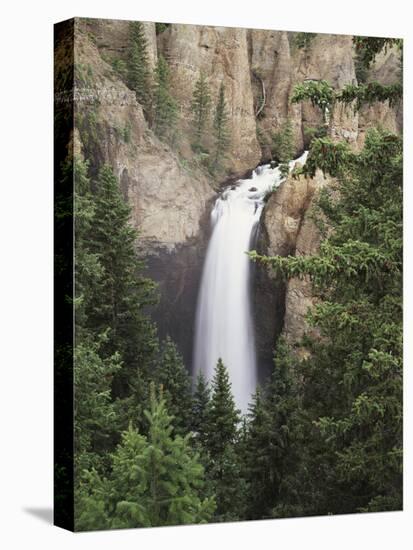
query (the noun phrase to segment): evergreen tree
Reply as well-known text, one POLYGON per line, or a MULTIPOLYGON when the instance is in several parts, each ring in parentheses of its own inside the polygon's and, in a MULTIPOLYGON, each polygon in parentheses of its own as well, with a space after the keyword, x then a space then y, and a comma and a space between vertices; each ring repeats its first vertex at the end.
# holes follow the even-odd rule
POLYGON ((90 238, 93 228, 95 213, 95 207, 90 180, 88 176, 88 164, 80 159, 75 157, 73 164, 74 190, 74 199, 73 203, 74 211, 74 279, 75 286, 74 301, 76 320, 75 334, 77 342, 82 340, 83 331, 87 324, 86 313, 91 304, 103 275, 103 269, 100 263, 98 255, 91 252, 90 247, 90 238))
MULTIPOLYGON (((313 139, 307 162, 300 172, 312 178, 318 169, 330 174, 337 183, 321 193, 318 206, 323 216, 316 219, 323 238, 319 253, 314 256, 259 258, 287 277, 310 277, 318 301, 307 319, 317 328, 319 336, 306 337, 302 342, 308 350, 305 358, 296 362, 294 378, 300 381, 300 400, 299 415, 293 423, 293 444, 303 451, 298 462, 293 459, 287 488, 274 510, 274 515, 349 513, 359 511, 397 510, 402 508, 402 194, 402 140, 386 131, 371 130, 367 135, 363 150, 356 154, 344 143, 321 138, 313 139)), ((402 82, 384 86, 376 82, 346 86, 337 92, 325 81, 311 81, 295 87, 292 102, 309 99, 327 114, 335 101, 358 109, 365 103, 388 101, 391 107, 402 98, 402 82)), ((397 45, 401 52, 402 42, 398 39, 354 37, 359 60, 365 70, 384 47, 397 45)))
POLYGON ((91 251, 90 240, 94 225, 95 213, 95 204, 88 175, 88 164, 76 157, 73 164, 74 184, 74 268, 75 345, 74 358, 74 383, 75 399, 74 406, 76 483, 80 469, 94 465, 99 466, 98 454, 107 444, 109 435, 113 433, 115 414, 111 397, 111 383, 114 375, 121 367, 118 354, 101 358, 101 348, 107 339, 106 331, 102 326, 101 331, 89 329, 87 314, 98 292, 103 276, 103 270, 99 255, 91 251))
POLYGON ((310 100, 313 106, 320 108, 323 115, 324 124, 326 128, 330 125, 330 117, 332 109, 337 102, 347 105, 353 105, 357 110, 364 104, 370 105, 376 101, 384 102, 388 101, 390 107, 397 105, 401 98, 403 89, 401 81, 393 84, 384 85, 374 81, 357 85, 352 84, 348 84, 340 90, 336 91, 329 83, 324 80, 317 81, 311 80, 295 86, 291 100, 294 104, 306 100, 310 100))
POLYGON ((95 210, 89 245, 91 252, 97 256, 103 271, 103 275, 95 292, 91 293, 87 312, 87 327, 96 334, 108 331, 106 343, 102 344, 100 354, 108 358, 118 351, 123 365, 115 377, 113 388, 114 396, 126 400, 119 404, 119 419, 123 418, 122 425, 126 428, 130 419, 137 420, 136 416, 140 414, 145 397, 144 386, 152 372, 157 350, 156 329, 145 313, 145 307, 155 302, 154 283, 142 275, 144 265, 135 252, 135 245, 137 234, 130 224, 130 207, 124 200, 119 189, 118 183, 110 167, 105 166, 100 170, 95 186, 94 200, 95 210))
POLYGON ((245 497, 245 484, 241 474, 241 465, 236 449, 236 445, 238 437, 238 424, 240 420, 239 412, 236 408, 232 394, 228 373, 221 359, 218 359, 212 384, 212 394, 207 416, 207 430, 206 447, 208 455, 208 466, 207 475, 215 495, 217 507, 215 517, 219 521, 228 521, 243 517, 245 497))
POLYGON ((195 132, 195 137, 194 150, 201 150, 204 134, 208 120, 211 104, 211 98, 208 83, 204 73, 201 71, 199 79, 197 80, 193 94, 192 107, 192 111, 194 116, 195 132))
MULTIPOLYGON (((245 474, 248 484, 248 503, 247 518, 252 519, 275 517, 286 517, 301 514, 300 498, 296 499, 298 472, 300 460, 305 451, 302 447, 298 432, 298 418, 300 418, 300 401, 293 382, 293 356, 283 340, 279 340, 276 351, 272 376, 263 393, 258 387, 249 410, 244 456, 245 474)), ((304 484, 300 489, 304 492, 304 484)))
POLYGON ((128 75, 129 87, 135 91, 137 100, 142 106, 148 117, 151 95, 151 79, 148 58, 148 45, 144 30, 143 23, 138 21, 129 22, 129 41, 128 64, 128 75))
POLYGON ((293 159, 294 151, 294 139, 293 130, 290 118, 287 118, 280 130, 273 138, 273 153, 279 162, 279 168, 282 176, 287 178, 289 171, 289 162, 293 159))
POLYGON ((170 417, 166 410, 165 402, 162 398, 157 400, 152 386, 150 401, 150 410, 145 411, 149 424, 149 432, 146 438, 131 427, 122 434, 122 440, 112 457, 112 470, 107 478, 102 478, 94 471, 84 473, 85 484, 81 488, 78 501, 76 526, 78 530, 102 528, 124 528, 158 526, 208 522, 214 509, 214 499, 201 499, 199 493, 203 486, 204 469, 198 461, 198 456, 192 451, 188 442, 188 437, 174 436, 170 417))
POLYGON ((116 414, 111 395, 111 385, 114 374, 122 368, 117 354, 106 359, 102 359, 99 354, 101 344, 105 337, 103 335, 96 343, 91 336, 76 345, 74 356, 74 391, 75 395, 74 408, 75 471, 75 483, 79 483, 81 470, 93 467, 100 470, 101 462, 98 454, 107 449, 109 440, 113 433, 116 422, 116 414))
POLYGON ((219 522, 236 521, 245 519, 247 492, 247 487, 242 470, 242 461, 238 451, 237 445, 227 444, 223 449, 222 453, 216 457, 210 456, 207 473, 208 485, 214 496, 216 503, 216 508, 214 520, 219 522))
POLYGON ((230 144, 230 135, 228 126, 229 118, 226 105, 224 84, 221 83, 218 96, 218 99, 215 111, 213 129, 214 127, 214 138, 215 142, 214 147, 214 156, 212 168, 214 171, 221 168, 230 144))
POLYGON ((307 257, 272 258, 262 260, 289 276, 309 276, 320 301, 312 312, 310 320, 320 330, 321 338, 308 339, 309 357, 299 364, 298 377, 302 379, 303 395, 303 409, 308 417, 311 437, 306 443, 312 458, 307 465, 316 495, 308 508, 309 513, 348 513, 363 510, 369 511, 400 509, 402 505, 402 202, 402 140, 390 133, 373 130, 368 133, 363 150, 355 154, 341 143, 336 144, 326 139, 315 140, 304 171, 312 175, 319 166, 339 180, 339 194, 325 191, 320 200, 320 207, 329 224, 318 255, 307 257))
POLYGON ((248 418, 248 422, 244 429, 243 460, 244 475, 248 484, 247 514, 247 519, 261 519, 269 516, 269 511, 268 492, 270 491, 269 482, 272 476, 269 467, 271 464, 271 460, 268 455, 270 451, 268 430, 269 426, 268 417, 264 408, 262 392, 258 387, 249 406, 248 418))
POLYGON ((232 394, 228 372, 221 359, 219 359, 216 366, 214 376, 212 382, 212 394, 207 418, 208 432, 208 449, 212 457, 216 457, 223 453, 226 445, 235 443, 237 434, 237 427, 240 420, 240 411, 236 409, 235 403, 232 394))
POLYGON ((207 381, 202 372, 201 371, 198 375, 192 401, 192 416, 191 429, 197 442, 199 442, 201 449, 206 448, 207 434, 208 411, 210 402, 210 389, 207 381))
POLYGON ((318 107, 322 113, 324 125, 328 127, 330 120, 330 113, 337 98, 335 91, 331 85, 324 80, 308 80, 302 83, 298 84, 294 88, 291 100, 292 103, 298 103, 305 100, 310 100, 313 107, 318 107))
POLYGON ((168 411, 173 417, 173 423, 176 433, 183 435, 187 433, 190 429, 192 405, 191 388, 190 378, 182 359, 174 343, 169 336, 163 343, 159 363, 156 374, 156 378, 157 384, 162 386, 164 397, 168 411))
POLYGON ((403 40, 399 38, 388 38, 368 37, 354 36, 353 41, 356 51, 356 58, 360 59, 366 69, 368 69, 376 57, 382 50, 386 50, 390 47, 397 47, 401 52, 403 44, 403 40))
POLYGON ((160 139, 164 139, 172 143, 174 142, 176 135, 175 129, 178 113, 177 103, 170 93, 170 73, 167 61, 162 55, 159 55, 157 64, 155 70, 154 108, 154 130, 160 139))

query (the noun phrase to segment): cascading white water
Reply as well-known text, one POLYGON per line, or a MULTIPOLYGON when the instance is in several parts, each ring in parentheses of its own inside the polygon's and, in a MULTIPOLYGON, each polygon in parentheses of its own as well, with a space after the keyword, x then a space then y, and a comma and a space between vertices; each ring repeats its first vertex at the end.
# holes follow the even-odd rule
MULTIPOLYGON (((271 189, 280 185, 282 178, 279 169, 265 165, 257 168, 249 179, 239 180, 236 184, 225 189, 216 202, 211 215, 213 228, 204 265, 197 307, 194 355, 194 366, 195 374, 201 371, 209 381, 212 377, 216 363, 220 357, 228 370, 236 403, 241 410, 245 412, 256 385, 256 358, 254 332, 252 321, 249 285, 251 262, 246 253, 251 249, 253 239, 264 205, 264 198, 271 189)), ((290 163, 290 171, 296 162, 305 163, 307 151, 301 157, 290 163)))

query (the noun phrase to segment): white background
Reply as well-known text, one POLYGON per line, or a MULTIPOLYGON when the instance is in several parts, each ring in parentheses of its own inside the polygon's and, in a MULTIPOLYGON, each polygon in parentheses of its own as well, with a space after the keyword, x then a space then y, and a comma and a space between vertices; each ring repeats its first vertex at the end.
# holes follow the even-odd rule
MULTIPOLYGON (((408 339, 412 332, 411 297, 411 262, 406 255, 405 318, 406 360, 405 499, 405 512, 256 522, 220 525, 106 532, 74 535, 51 526, 52 492, 52 81, 52 23, 75 16, 83 16, 265 28, 288 30, 405 37, 405 121, 406 151, 412 151, 411 22, 407 1, 317 0, 256 0, 243 4, 221 0, 146 0, 138 2, 118 0, 79 0, 31 2, 11 1, 3 3, 0 34, 1 74, 0 125, 1 153, 0 176, 0 259, 0 337, 1 392, 0 399, 0 544, 4 549, 25 548, 59 549, 158 548, 178 549, 230 548, 347 549, 409 549, 408 534, 412 538, 412 497, 411 468, 412 416, 408 398, 412 390, 409 359, 412 349, 408 339)), ((405 198, 406 214, 412 214, 411 156, 406 155, 405 198)), ((405 243, 411 242, 412 230, 405 223, 405 243)))

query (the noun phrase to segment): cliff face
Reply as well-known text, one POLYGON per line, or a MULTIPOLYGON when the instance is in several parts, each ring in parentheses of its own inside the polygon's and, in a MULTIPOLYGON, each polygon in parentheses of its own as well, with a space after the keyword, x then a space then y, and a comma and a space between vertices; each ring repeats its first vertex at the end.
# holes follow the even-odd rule
POLYGON ((295 144, 297 152, 303 147, 301 120, 301 110, 299 106, 291 104, 289 100, 292 88, 295 81, 295 66, 287 32, 276 31, 250 30, 249 35, 251 72, 256 110, 260 114, 257 118, 257 127, 264 158, 270 158, 271 152, 272 134, 278 131, 288 115, 292 122, 294 130, 295 144))
MULTIPOLYGON (((370 106, 364 106, 360 112, 358 143, 361 148, 364 141, 366 131, 373 126, 379 126, 397 134, 401 134, 403 123, 403 107, 402 103, 394 107, 389 107, 388 102, 384 103, 376 103, 370 106)), ((377 81, 385 85, 393 84, 399 81, 401 68, 400 63, 399 54, 395 48, 391 48, 380 53, 376 58, 369 71, 367 81, 377 81)))
POLYGON ((181 129, 183 136, 181 152, 184 156, 193 155, 190 146, 191 139, 193 139, 191 105, 193 87, 202 71, 209 81, 212 100, 215 104, 220 84, 224 84, 230 124, 231 142, 227 162, 229 176, 240 175, 254 167, 261 161, 261 151, 257 138, 248 53, 247 30, 243 29, 172 24, 158 38, 159 49, 167 58, 173 72, 173 94, 178 100, 181 110, 181 129))
MULTIPOLYGON (((148 127, 139 104, 125 82, 125 73, 116 69, 116 63, 125 62, 127 57, 129 21, 92 20, 77 20, 76 65, 89 74, 87 86, 104 92, 94 106, 94 123, 100 135, 94 151, 100 160, 112 164, 121 182, 123 192, 132 205, 134 224, 140 229, 143 240, 172 248, 198 235, 206 206, 214 195, 212 188, 217 185, 207 173, 185 161, 192 159, 193 129, 191 103, 194 85, 202 70, 210 84, 212 100, 216 99, 221 81, 225 85, 231 132, 231 149, 228 156, 226 176, 239 176, 269 157, 272 136, 289 115, 293 124, 296 152, 301 151, 308 141, 307 128, 322 125, 321 113, 308 102, 298 105, 291 105, 290 96, 295 84, 309 78, 326 80, 337 88, 356 81, 352 40, 351 36, 315 35, 304 49, 297 46, 294 33, 265 30, 252 30, 171 24, 156 37, 155 23, 144 23, 148 45, 149 66, 154 67, 160 52, 168 59, 172 75, 172 91, 180 107, 179 123, 180 143, 177 153, 157 139, 148 127)), ((374 122, 394 131, 401 131, 401 108, 391 109, 386 103, 363 108, 359 115, 338 104, 331 114, 330 132, 333 137, 346 139, 357 147, 362 144, 365 132, 374 122)), ((391 84, 398 78, 398 61, 396 51, 390 50, 377 57, 368 78, 391 84)), ((80 139, 87 150, 88 137, 79 124, 80 139)), ((77 107, 82 115, 82 102, 77 107)))
MULTIPOLYGON (((268 202, 263 217, 262 222, 266 236, 266 250, 269 255, 311 255, 317 252, 320 241, 319 233, 311 218, 312 208, 322 187, 331 185, 332 179, 317 172, 315 179, 288 179, 272 196, 268 202)), ((301 52, 295 55, 295 75, 304 78, 324 79, 337 88, 341 88, 345 84, 357 82, 354 65, 354 54, 351 37, 326 35, 317 35, 313 40, 307 53, 301 52)), ((402 105, 390 107, 387 102, 363 107, 358 114, 352 108, 337 104, 331 114, 329 133, 333 139, 344 139, 356 150, 362 148, 367 128, 380 126, 395 133, 402 132, 402 105)), ((283 332, 287 340, 292 343, 298 341, 308 328, 305 318, 308 310, 315 302, 309 281, 293 278, 287 284, 285 294, 285 306, 283 332)), ((397 54, 392 48, 378 56, 369 71, 367 81, 375 80, 384 84, 393 84, 399 77, 399 59, 397 54)), ((321 123, 320 115, 311 105, 303 104, 301 110, 301 126, 303 130, 307 124, 313 127, 321 123)))
MULTIPOLYGON (((196 302, 205 246, 205 234, 209 229, 208 215, 215 192, 205 173, 187 166, 183 158, 155 136, 149 128, 134 94, 112 66, 115 59, 126 59, 126 47, 128 38, 128 22, 89 20, 76 25, 76 41, 75 62, 78 74, 76 90, 75 116, 76 124, 75 132, 77 152, 89 160, 93 170, 105 163, 110 164, 119 180, 122 193, 132 207, 132 223, 139 230, 138 250, 146 259, 148 274, 159 283, 160 302, 153 314, 162 338, 168 333, 177 343, 187 364, 191 365, 191 334, 194 324, 196 302)), ((155 24, 146 24, 147 36, 152 37, 150 49, 153 66, 156 62, 155 24)))
MULTIPOLYGON (((308 178, 300 177, 296 179, 289 177, 284 183, 269 199, 262 220, 266 236, 265 248, 268 255, 313 255, 318 250, 320 239, 318 231, 311 217, 312 207, 320 189, 327 185, 330 185, 332 180, 324 176, 318 171, 315 178, 308 178)), ((311 283, 306 279, 293 278, 287 282, 285 290, 284 316, 283 331, 287 341, 292 343, 298 340, 303 334, 306 328, 305 317, 308 309, 314 302, 311 290, 311 283)), ((277 282, 277 278, 270 270, 270 276, 277 282)))
POLYGON ((148 248, 165 248, 169 250, 199 236, 201 221, 208 203, 215 194, 204 173, 190 171, 169 147, 157 139, 147 126, 141 107, 137 102, 134 94, 119 78, 109 63, 104 60, 98 48, 101 42, 103 51, 107 51, 107 44, 111 44, 112 52, 119 52, 120 43, 125 44, 125 22, 112 28, 115 22, 99 23, 101 33, 94 43, 82 27, 77 28, 75 63, 86 75, 88 89, 94 91, 82 95, 82 88, 79 89, 79 100, 76 105, 80 140, 86 156, 94 156, 101 163, 110 164, 119 180, 123 194, 132 207, 132 222, 139 230, 142 244, 148 248), (84 124, 87 119, 92 119, 94 125, 84 124))
MULTIPOLYGON (((289 116, 292 123, 296 154, 308 146, 309 138, 308 129, 320 127, 323 123, 321 112, 308 102, 292 106, 290 99, 294 85, 306 79, 325 79, 337 89, 356 80, 352 37, 336 35, 314 35, 305 47, 298 45, 296 33, 170 24, 157 35, 154 23, 144 23, 150 68, 154 68, 160 53, 167 59, 171 70, 171 91, 179 105, 178 129, 180 138, 175 151, 159 140, 149 127, 134 93, 128 88, 125 68, 129 39, 129 21, 83 20, 76 20, 76 42, 75 61, 77 74, 76 130, 78 150, 96 166, 109 162, 118 177, 122 191, 132 208, 132 222, 140 233, 139 244, 148 261, 150 274, 160 283, 161 303, 156 316, 162 333, 169 332, 177 341, 190 365, 189 337, 182 327, 193 327, 197 292, 209 228, 209 212, 220 182, 213 180, 206 170, 193 162, 194 154, 191 145, 194 139, 191 105, 194 86, 201 72, 207 77, 214 105, 222 82, 225 86, 231 141, 223 179, 239 177, 270 157, 273 136, 289 116)), ((331 182, 319 174, 313 179, 287 180, 270 198, 263 214, 259 250, 267 254, 313 254, 319 246, 319 237, 309 214, 319 188, 331 182)), ((287 339, 294 342, 306 329, 305 313, 313 301, 309 281, 291 280, 286 286, 257 266, 255 297, 260 320, 258 351, 272 348, 274 337, 283 327, 287 339)), ((356 149, 362 146, 367 128, 377 124, 396 132, 401 132, 402 109, 380 104, 364 108, 358 113, 339 104, 332 110, 329 132, 334 139, 345 139, 356 149)), ((397 81, 399 68, 398 54, 391 49, 376 58, 367 78, 387 84, 397 81)))

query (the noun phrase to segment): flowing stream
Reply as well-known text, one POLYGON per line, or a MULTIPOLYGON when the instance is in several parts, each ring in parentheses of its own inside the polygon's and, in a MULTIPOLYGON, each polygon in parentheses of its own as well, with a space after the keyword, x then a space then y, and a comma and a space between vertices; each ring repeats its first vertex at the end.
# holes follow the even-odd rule
MULTIPOLYGON (((251 178, 240 180, 233 185, 226 188, 217 199, 211 214, 212 232, 206 255, 198 299, 195 330, 194 363, 195 374, 201 371, 208 380, 212 379, 216 363, 221 357, 229 373, 233 393, 237 407, 246 412, 251 396, 255 389, 257 376, 255 342, 251 311, 250 280, 251 261, 245 253, 254 247, 259 221, 265 203, 264 198, 274 187, 278 187, 283 180, 278 168, 271 168, 269 164, 258 167, 252 174, 251 178)), ((307 151, 302 156, 290 163, 290 171, 296 162, 305 163, 307 151)))

